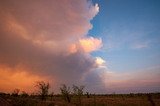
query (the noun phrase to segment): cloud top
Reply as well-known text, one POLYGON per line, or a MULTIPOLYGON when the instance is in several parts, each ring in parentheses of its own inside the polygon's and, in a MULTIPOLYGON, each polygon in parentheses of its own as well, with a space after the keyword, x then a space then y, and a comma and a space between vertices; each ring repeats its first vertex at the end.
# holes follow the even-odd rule
POLYGON ((97 63, 95 62, 95 58, 90 55, 90 53, 99 49, 102 47, 102 40, 100 39, 87 36, 88 31, 93 28, 90 22, 97 14, 99 12, 99 8, 98 3, 94 5, 91 1, 85 0, 60 0, 56 1, 48 0, 26 0, 28 1, 20 0, 7 0, 3 1, 0 1, 0 24, 0 50, 0 67, 1 71, 6 70, 3 76, 4 80, 0 78, 0 82, 3 84, 12 80, 15 81, 14 79, 20 79, 23 77, 24 80, 18 81, 14 83, 10 83, 6 86, 0 86, 1 91, 10 86, 10 90, 17 86, 23 89, 22 83, 26 84, 26 77, 30 80, 39 80, 41 79, 50 80, 50 82, 54 81, 53 85, 59 87, 57 86, 63 83, 70 84, 78 84, 86 82, 86 78, 89 72, 97 67, 97 63), (12 77, 8 76, 13 73, 12 77), (20 66, 22 68, 16 68, 20 66))

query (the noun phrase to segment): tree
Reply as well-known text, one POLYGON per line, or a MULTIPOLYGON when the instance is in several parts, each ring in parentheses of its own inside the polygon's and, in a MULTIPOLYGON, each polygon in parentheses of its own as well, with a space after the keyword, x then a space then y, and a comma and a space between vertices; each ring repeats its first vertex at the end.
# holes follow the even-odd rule
POLYGON ((86 92, 87 98, 90 98, 90 96, 89 92, 86 92))
POLYGON ((20 89, 14 89, 13 94, 12 92, 12 96, 18 97, 17 96, 19 95, 20 89))
POLYGON ((80 87, 73 85, 72 89, 73 87, 73 94, 78 97, 79 105, 81 105, 81 98, 83 94, 83 91, 85 86, 78 86, 80 87))
POLYGON ((36 83, 36 87, 37 87, 39 91, 38 91, 41 98, 41 100, 46 100, 47 95, 48 97, 48 93, 50 86, 50 84, 43 81, 40 81, 36 83))
POLYGON ((26 93, 28 92, 22 91, 21 95, 19 96, 23 97, 27 97, 30 96, 26 93))
POLYGON ((71 94, 70 87, 67 87, 64 83, 61 88, 60 86, 60 90, 64 100, 68 102, 69 104, 71 101, 71 97, 70 92, 71 94))

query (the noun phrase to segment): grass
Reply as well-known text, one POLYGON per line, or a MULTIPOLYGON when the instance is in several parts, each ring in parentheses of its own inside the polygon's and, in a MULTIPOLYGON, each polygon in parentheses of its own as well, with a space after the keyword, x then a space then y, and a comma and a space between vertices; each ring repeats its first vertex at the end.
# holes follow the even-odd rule
POLYGON ((65 102, 61 95, 54 95, 53 99, 50 98, 52 97, 47 97, 47 100, 45 101, 41 101, 36 95, 34 96, 23 97, 19 96, 15 97, 10 95, 4 95, 6 94, 0 95, 0 100, 1 106, 5 106, 3 105, 7 104, 7 106, 43 106, 153 106, 160 106, 160 93, 153 93, 151 94, 121 94, 103 95, 90 95, 89 99, 88 97, 87 99, 87 95, 83 95, 82 97, 82 101, 81 105, 79 103, 77 98, 73 96, 71 100, 71 103, 67 103, 66 100, 65 102), (150 100, 151 99, 154 104, 151 103, 150 100), (151 96, 148 96, 149 95, 151 96))

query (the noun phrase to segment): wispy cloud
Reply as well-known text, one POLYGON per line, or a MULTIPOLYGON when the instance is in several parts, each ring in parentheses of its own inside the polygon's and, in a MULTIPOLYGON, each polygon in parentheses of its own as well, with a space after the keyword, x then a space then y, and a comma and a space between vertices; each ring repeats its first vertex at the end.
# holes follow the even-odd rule
POLYGON ((135 70, 128 70, 127 72, 119 73, 121 72, 111 71, 104 71, 103 76, 101 76, 104 80, 104 82, 106 86, 107 92, 112 93, 112 92, 125 93, 134 92, 132 93, 145 92, 155 92, 159 91, 160 87, 160 82, 159 77, 160 73, 159 71, 160 67, 159 66, 155 66, 153 67, 149 67, 147 68, 134 71, 135 70))
POLYGON ((123 48, 130 49, 139 49, 151 47, 152 43, 158 42, 156 41, 160 38, 156 37, 159 35, 155 35, 155 32, 159 32, 155 26, 149 24, 152 24, 148 22, 145 22, 145 25, 137 22, 132 23, 132 25, 131 25, 128 23, 123 23, 119 22, 119 24, 123 24, 121 26, 117 26, 117 24, 115 25, 114 21, 112 25, 108 28, 103 30, 103 32, 101 34, 102 37, 104 42, 103 46, 104 45, 103 49, 112 50, 118 50, 123 48))
POLYGON ((151 45, 148 45, 151 43, 146 41, 144 42, 136 42, 133 44, 132 44, 131 48, 136 49, 140 49, 147 48, 151 45))

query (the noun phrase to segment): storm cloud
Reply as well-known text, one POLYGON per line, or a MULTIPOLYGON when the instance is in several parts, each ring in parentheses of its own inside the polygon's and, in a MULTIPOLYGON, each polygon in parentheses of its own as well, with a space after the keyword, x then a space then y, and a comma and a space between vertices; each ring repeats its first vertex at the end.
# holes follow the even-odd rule
POLYGON ((3 74, 3 78, 0 78, 1 85, 0 88, 2 91, 6 86, 11 88, 7 90, 10 90, 15 87, 20 87, 25 90, 25 87, 29 85, 26 80, 28 79, 30 83, 33 79, 33 81, 40 80, 46 80, 50 82, 54 87, 54 89, 58 89, 59 85, 64 83, 67 84, 89 84, 94 85, 98 83, 103 84, 102 80, 94 71, 100 65, 96 62, 96 58, 90 55, 90 53, 99 49, 102 47, 102 40, 99 38, 94 38, 87 35, 89 30, 93 27, 90 21, 98 14, 99 10, 98 4, 94 4, 90 1, 86 0, 25 0, 5 0, 0 2, 0 39, 0 72, 6 74, 3 74), (24 78, 25 86, 20 85, 24 82, 19 78, 24 78), (16 82, 7 83, 14 79, 16 82), (16 74, 18 73, 24 73, 22 74, 16 74))

